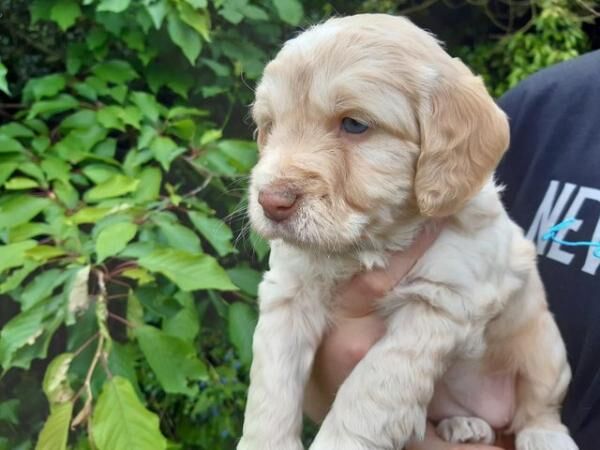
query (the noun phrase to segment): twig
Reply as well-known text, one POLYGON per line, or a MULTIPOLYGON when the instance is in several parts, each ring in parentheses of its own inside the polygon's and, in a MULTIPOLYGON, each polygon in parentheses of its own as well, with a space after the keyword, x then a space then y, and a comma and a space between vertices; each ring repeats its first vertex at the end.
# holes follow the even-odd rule
POLYGON ((96 332, 96 333, 83 343, 73 354, 73 359, 75 358, 85 350, 93 341, 99 337, 99 332, 96 332))
POLYGON ((110 318, 111 318, 131 328, 135 328, 135 324, 134 326, 132 323, 125 319, 111 312, 108 313, 108 314, 110 318))

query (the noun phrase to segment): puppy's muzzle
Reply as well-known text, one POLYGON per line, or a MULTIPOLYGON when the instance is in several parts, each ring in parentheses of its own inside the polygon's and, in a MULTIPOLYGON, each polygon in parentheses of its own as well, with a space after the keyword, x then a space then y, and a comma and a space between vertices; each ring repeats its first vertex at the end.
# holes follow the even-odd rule
POLYGON ((290 218, 298 208, 298 204, 299 194, 294 190, 278 186, 273 187, 268 187, 260 191, 258 197, 258 202, 262 207, 266 217, 276 222, 281 222, 290 218))

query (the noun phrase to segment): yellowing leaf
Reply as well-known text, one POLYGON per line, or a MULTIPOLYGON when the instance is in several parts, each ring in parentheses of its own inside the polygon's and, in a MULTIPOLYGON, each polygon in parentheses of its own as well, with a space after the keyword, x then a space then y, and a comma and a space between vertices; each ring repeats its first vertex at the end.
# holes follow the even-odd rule
POLYGON ((93 438, 98 450, 165 450, 167 446, 167 441, 160 431, 159 424, 159 419, 157 415, 147 410, 139 400, 130 382, 121 376, 116 376, 106 382, 98 399, 92 418, 92 428, 93 438))
POLYGON ((73 404, 69 402, 58 405, 54 408, 45 423, 38 439, 35 450, 66 450, 66 447, 68 438, 69 424, 73 409, 73 404))
POLYGON ((74 314, 80 311, 87 309, 90 301, 88 289, 88 285, 90 269, 90 265, 87 265, 79 270, 74 277, 68 296, 68 311, 74 314))
POLYGON ((55 357, 48 366, 45 373, 43 381, 43 390, 52 408, 59 404, 64 403, 69 401, 73 394, 67 376, 69 368, 74 356, 72 353, 64 353, 55 357))

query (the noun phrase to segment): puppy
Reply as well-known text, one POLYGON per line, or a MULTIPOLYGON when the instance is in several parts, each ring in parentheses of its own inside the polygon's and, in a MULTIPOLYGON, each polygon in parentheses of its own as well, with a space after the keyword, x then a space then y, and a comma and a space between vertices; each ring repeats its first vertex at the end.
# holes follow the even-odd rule
POLYGON ((506 117, 489 96, 483 84, 463 63, 445 53, 435 38, 403 18, 384 15, 359 15, 326 21, 289 40, 264 72, 252 111, 257 127, 260 159, 253 171, 249 195, 249 212, 254 229, 271 241, 270 268, 259 287, 260 316, 254 337, 254 354, 243 434, 237 450, 300 450, 303 394, 316 350, 332 319, 334 287, 363 269, 386 266, 390 252, 411 249, 424 233, 438 233, 437 238, 419 258, 407 276, 381 302, 381 313, 387 320, 387 333, 354 369, 341 388, 310 449, 315 450, 400 450, 412 439, 423 439, 428 409, 442 437, 454 442, 490 442, 493 438, 492 424, 515 432, 517 450, 577 450, 558 414, 570 375, 562 339, 547 306, 543 287, 536 269, 534 249, 504 211, 491 174, 508 145, 509 131, 506 117), (490 418, 476 408, 453 409, 450 398, 465 406, 471 399, 492 397, 500 413, 490 418))

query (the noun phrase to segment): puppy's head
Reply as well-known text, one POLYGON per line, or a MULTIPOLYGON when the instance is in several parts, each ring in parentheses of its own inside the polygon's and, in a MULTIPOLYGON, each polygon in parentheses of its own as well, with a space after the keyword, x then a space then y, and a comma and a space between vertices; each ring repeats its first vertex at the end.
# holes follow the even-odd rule
POLYGON ((505 116, 493 102, 480 79, 458 60, 450 57, 432 36, 403 18, 383 15, 359 15, 334 19, 312 28, 286 43, 275 59, 267 65, 257 91, 252 113, 258 128, 259 161, 253 171, 249 199, 251 220, 257 231, 267 238, 281 238, 294 244, 336 251, 377 246, 393 228, 419 218, 448 216, 458 211, 485 183, 508 145, 508 126, 505 116))

